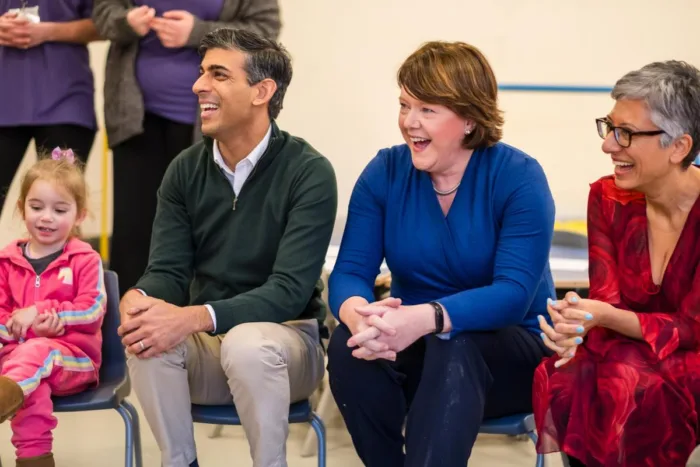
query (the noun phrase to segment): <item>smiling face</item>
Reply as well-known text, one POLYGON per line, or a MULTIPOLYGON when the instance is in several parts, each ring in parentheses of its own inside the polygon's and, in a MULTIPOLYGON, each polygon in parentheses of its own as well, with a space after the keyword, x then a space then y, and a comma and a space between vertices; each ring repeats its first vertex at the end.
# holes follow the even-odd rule
POLYGON ((398 121, 400 130, 405 141, 410 148, 414 166, 420 170, 430 172, 443 171, 454 164, 456 160, 464 156, 463 142, 466 129, 471 129, 472 125, 445 106, 425 103, 415 98, 402 88, 399 100, 400 108, 398 121))
MULTIPOLYGON (((666 148, 662 147, 660 143, 661 135, 632 135, 629 147, 623 147, 615 139, 614 132, 611 131, 605 138, 602 147, 603 152, 610 155, 614 167, 615 181, 617 186, 623 189, 643 191, 647 187, 666 177, 669 173, 680 168, 674 157, 676 149, 673 144, 666 148)), ((621 127, 633 133, 639 131, 656 131, 660 129, 652 122, 649 110, 644 101, 623 99, 617 101, 611 113, 607 116, 607 120, 612 126, 621 127)))
POLYGON ((79 213, 76 201, 64 188, 53 182, 42 179, 37 179, 31 185, 23 205, 19 207, 31 240, 33 247, 43 256, 53 253, 61 249, 66 242, 75 227, 79 226, 85 217, 85 213, 79 213))
POLYGON ((202 61, 200 69, 200 76, 193 86, 193 91, 198 95, 201 111, 202 133, 215 139, 220 139, 221 135, 227 134, 242 126, 251 119, 255 107, 259 105, 257 101, 259 96, 258 85, 249 85, 245 67, 246 56, 242 51, 213 48, 207 51, 202 61))

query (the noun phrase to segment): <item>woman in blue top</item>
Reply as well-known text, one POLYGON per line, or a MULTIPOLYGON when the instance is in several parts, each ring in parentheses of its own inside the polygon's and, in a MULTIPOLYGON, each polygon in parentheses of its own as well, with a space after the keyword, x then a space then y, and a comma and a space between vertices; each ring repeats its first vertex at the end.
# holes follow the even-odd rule
POLYGON ((555 296, 548 260, 554 220, 554 203, 542 168, 535 160, 519 150, 499 142, 503 120, 497 105, 497 83, 489 64, 478 49, 463 43, 432 42, 421 47, 404 62, 398 73, 400 96, 399 126, 406 144, 380 151, 361 174, 351 197, 346 228, 329 287, 331 309, 342 324, 333 332, 328 351, 331 388, 363 463, 369 466, 465 466, 483 419, 530 411, 534 368, 549 352, 540 340, 536 316, 545 312, 547 298, 555 296), (391 298, 373 303, 373 283, 384 258, 392 273, 391 298), (405 449, 402 428, 407 415, 405 449))
POLYGON ((32 138, 37 148, 49 151, 58 146, 71 148, 77 156, 86 161, 92 147, 97 127, 94 106, 94 87, 87 43, 99 39, 91 18, 92 0, 0 0, 0 213, 3 208, 6 195, 32 138))

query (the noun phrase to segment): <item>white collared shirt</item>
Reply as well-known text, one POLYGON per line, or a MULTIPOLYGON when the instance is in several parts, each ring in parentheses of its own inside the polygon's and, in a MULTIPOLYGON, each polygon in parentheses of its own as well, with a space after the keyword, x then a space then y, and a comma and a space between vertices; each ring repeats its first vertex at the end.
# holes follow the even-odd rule
POLYGON ((234 171, 231 170, 225 162, 218 146, 218 142, 214 140, 213 149, 213 154, 214 162, 222 169, 232 188, 237 197, 240 193, 241 189, 243 185, 253 171, 256 165, 268 147, 271 136, 271 125, 260 143, 243 159, 237 163, 234 171))
MULTIPOLYGON (((213 146, 213 155, 214 161, 222 170, 227 179, 231 185, 237 198, 244 184, 253 171, 255 167, 268 147, 271 136, 272 127, 270 126, 260 143, 242 160, 237 163, 234 171, 231 170, 225 162, 218 147, 218 143, 215 139, 213 146)), ((210 304, 204 304, 209 312, 212 320, 215 333, 217 326, 216 314, 210 304)), ((145 291, 138 289, 144 295, 146 295, 145 291)))

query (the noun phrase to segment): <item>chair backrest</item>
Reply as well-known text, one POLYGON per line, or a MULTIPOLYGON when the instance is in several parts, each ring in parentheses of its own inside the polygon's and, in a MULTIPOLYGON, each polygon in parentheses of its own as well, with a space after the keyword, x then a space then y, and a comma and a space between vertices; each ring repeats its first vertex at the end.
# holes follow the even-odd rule
POLYGON ((116 273, 109 270, 104 270, 104 278, 107 301, 107 307, 101 330, 103 342, 102 347, 102 364, 100 372, 100 379, 104 382, 111 382, 126 379, 126 362, 125 351, 117 331, 120 324, 119 307, 120 294, 119 294, 118 277, 116 273))

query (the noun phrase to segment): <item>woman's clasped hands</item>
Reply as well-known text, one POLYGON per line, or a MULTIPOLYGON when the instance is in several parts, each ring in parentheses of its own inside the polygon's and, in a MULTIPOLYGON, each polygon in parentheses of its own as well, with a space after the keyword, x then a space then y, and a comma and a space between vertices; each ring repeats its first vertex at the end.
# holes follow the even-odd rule
POLYGON ((358 347, 352 353, 354 357, 367 360, 384 359, 395 361, 397 353, 403 350, 424 335, 430 332, 430 328, 418 306, 403 306, 400 298, 389 297, 382 300, 354 308, 357 316, 347 325, 353 335, 347 342, 348 347, 358 347))
POLYGON ((575 292, 568 292, 563 300, 548 299, 547 309, 552 322, 551 326, 543 316, 538 316, 539 324, 542 331, 541 336, 546 346, 558 354, 560 358, 555 364, 556 367, 561 367, 575 357, 578 346, 582 344, 584 338, 593 327, 600 326, 607 304, 596 300, 581 299, 575 292))
POLYGON ((187 11, 183 10, 173 10, 164 12, 161 17, 156 16, 156 10, 143 4, 142 6, 130 9, 126 16, 127 22, 137 35, 144 36, 151 30, 155 32, 164 47, 169 48, 180 48, 185 46, 193 29, 195 21, 195 17, 187 11))

